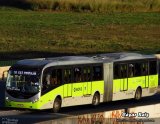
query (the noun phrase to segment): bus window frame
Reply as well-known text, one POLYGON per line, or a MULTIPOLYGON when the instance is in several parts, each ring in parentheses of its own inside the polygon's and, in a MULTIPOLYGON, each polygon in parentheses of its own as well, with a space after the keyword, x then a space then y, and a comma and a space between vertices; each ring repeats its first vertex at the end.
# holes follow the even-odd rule
MULTIPOLYGON (((119 61, 113 62, 113 79, 123 79, 120 75, 120 68, 118 71, 119 75, 118 78, 115 78, 114 72, 115 70, 115 65, 121 66, 119 65, 123 64, 127 64, 127 78, 132 78, 133 77, 134 78, 135 77, 146 76, 150 75, 149 70, 150 72, 149 67, 150 69, 149 64, 149 62, 152 61, 156 61, 157 65, 158 63, 156 58, 151 58, 153 59, 139 59, 131 60, 123 61, 119 61), (141 70, 141 75, 137 76, 135 76, 135 72, 134 75, 132 77, 129 77, 129 64, 136 64, 137 63, 146 63, 147 67, 147 71, 145 75, 142 75, 142 66, 141 68, 140 72, 141 70)), ((158 69, 156 69, 157 73, 156 74, 158 73, 158 69)), ((134 69, 135 71, 135 67, 134 65, 134 69)))
POLYGON ((120 61, 118 62, 114 62, 113 65, 113 80, 116 79, 121 79, 128 78, 128 62, 126 61, 122 62, 124 61, 120 61), (121 74, 120 69, 121 65, 126 65, 127 69, 127 72, 126 77, 122 77, 121 74), (115 74, 114 76, 115 72, 114 74, 115 69, 115 65, 118 65, 119 67, 118 74, 118 78, 115 78, 115 74))
POLYGON ((83 73, 84 75, 83 71, 85 70, 82 70, 86 67, 89 67, 91 72, 90 77, 91 78, 89 82, 92 82, 92 71, 93 73, 92 68, 92 64, 87 64, 89 63, 85 64, 80 64, 74 65, 72 66, 73 72, 73 82, 75 83, 86 82, 88 82, 84 80, 84 76, 83 73), (76 68, 80 68, 82 73, 81 72, 81 76, 82 80, 79 82, 80 81, 76 82, 74 80, 74 75, 75 77, 74 70, 76 68))
MULTIPOLYGON (((63 77, 62 75, 62 79, 64 82, 64 70, 67 69, 71 69, 71 82, 70 83, 81 83, 79 81, 77 82, 74 81, 74 74, 75 76, 74 71, 75 68, 80 68, 82 72, 81 75, 83 76, 83 70, 85 67, 89 67, 91 72, 90 77, 91 75, 91 80, 89 81, 92 81, 92 64, 78 64, 74 65, 60 66, 63 68, 62 71, 63 69, 62 73, 63 77)), ((85 82, 84 79, 85 78, 82 78, 81 82, 85 82)), ((64 83, 63 81, 63 84, 68 84, 68 83, 64 83)))
POLYGON ((64 85, 65 84, 69 84, 74 83, 73 80, 73 67, 71 66, 63 66, 65 67, 61 66, 63 67, 62 72, 62 84, 64 85), (71 82, 65 83, 64 80, 64 73, 65 69, 70 69, 71 71, 71 82))
MULTIPOLYGON (((41 73, 41 87, 43 87, 44 84, 44 74, 46 76, 45 71, 46 69, 49 69, 49 71, 47 73, 49 72, 50 75, 52 75, 52 72, 53 70, 58 70, 58 69, 61 69, 61 71, 64 70, 62 69, 62 66, 50 66, 43 69, 42 73, 41 73)), ((53 87, 51 86, 51 81, 50 81, 50 85, 49 88, 46 89, 46 90, 44 90, 41 88, 41 96, 44 95, 45 93, 49 92, 54 89, 64 84, 61 82, 57 85, 53 87)), ((62 80, 62 74, 61 74, 61 80, 62 80)), ((62 72, 61 72, 62 73, 62 72)))
MULTIPOLYGON (((71 69, 71 83, 75 83, 88 82, 93 82, 94 81, 93 78, 93 67, 97 66, 101 66, 102 80, 104 79, 104 75, 102 74, 104 74, 103 63, 98 64, 100 63, 94 63, 96 64, 92 63, 90 64, 88 63, 86 64, 79 64, 73 65, 61 66, 62 68, 62 73, 63 77, 62 75, 62 80, 64 80, 64 70, 67 69, 71 69), (82 80, 79 82, 80 81, 76 82, 74 80, 74 75, 75 77, 74 70, 76 67, 81 69, 82 73, 81 75, 82 77, 81 76, 82 80), (90 81, 85 81, 83 77, 83 69, 87 67, 89 67, 91 72, 90 75, 90 81)), ((65 84, 64 81, 63 84, 65 84)), ((98 79, 97 81, 99 81, 98 79)))
POLYGON ((118 70, 118 76, 115 77, 115 66, 118 66, 118 69, 119 67, 119 66, 120 65, 114 62, 113 65, 113 79, 121 79, 119 78, 120 76, 120 69, 119 69, 118 70))
POLYGON ((148 64, 148 59, 142 59, 138 60, 128 61, 128 78, 131 78, 143 76, 147 76, 148 74, 148 70, 149 72, 148 67, 149 67, 148 64), (135 64, 137 63, 146 64, 147 66, 147 71, 145 75, 142 74, 142 65, 140 68, 141 73, 140 71, 140 75, 136 76, 138 75, 135 75, 135 64), (132 77, 129 76, 129 64, 133 64, 134 66, 134 73, 132 77))
POLYGON ((148 75, 157 75, 158 73, 158 60, 156 59, 149 59, 148 62, 148 75), (155 61, 156 63, 156 73, 154 74, 150 74, 150 63, 151 61, 155 61))
POLYGON ((104 70, 103 63, 95 63, 97 64, 92 64, 92 76, 91 74, 92 78, 91 77, 93 83, 93 81, 99 81, 104 80, 104 70), (93 75, 94 77, 94 67, 96 67, 99 66, 101 67, 101 72, 102 76, 101 74, 101 79, 99 80, 94 80, 93 75))
MULTIPOLYGON (((82 68, 83 77, 83 82, 92 82, 92 74, 93 70, 92 72, 92 66, 90 65, 84 65, 82 68), (84 73, 84 69, 85 69, 88 68, 90 69, 90 79, 89 80, 85 80, 84 77, 85 79, 84 73)), ((87 76, 88 78, 88 74, 87 72, 87 76)))
POLYGON ((74 83, 79 83, 83 82, 82 79, 83 81, 82 76, 82 67, 80 66, 74 66, 73 69, 73 79, 74 83), (80 76, 79 78, 78 76, 79 80, 76 79, 75 74, 75 69, 78 68, 80 69, 80 76))

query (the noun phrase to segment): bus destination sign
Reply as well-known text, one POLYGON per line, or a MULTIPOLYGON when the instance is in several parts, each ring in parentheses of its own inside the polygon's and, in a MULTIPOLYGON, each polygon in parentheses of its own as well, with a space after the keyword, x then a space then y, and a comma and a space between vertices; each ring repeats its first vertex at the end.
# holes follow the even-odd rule
POLYGON ((37 75, 37 74, 34 70, 33 72, 31 71, 13 71, 14 74, 23 75, 37 75))

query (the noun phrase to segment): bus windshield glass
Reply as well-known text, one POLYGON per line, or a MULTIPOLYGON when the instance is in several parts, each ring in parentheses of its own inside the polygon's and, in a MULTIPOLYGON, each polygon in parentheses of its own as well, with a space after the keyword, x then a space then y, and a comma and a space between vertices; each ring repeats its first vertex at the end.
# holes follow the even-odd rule
POLYGON ((18 71, 9 71, 7 80, 6 85, 6 89, 8 93, 12 96, 18 98, 16 97, 28 98, 36 94, 40 91, 40 85, 38 75, 37 77, 36 72, 18 71))

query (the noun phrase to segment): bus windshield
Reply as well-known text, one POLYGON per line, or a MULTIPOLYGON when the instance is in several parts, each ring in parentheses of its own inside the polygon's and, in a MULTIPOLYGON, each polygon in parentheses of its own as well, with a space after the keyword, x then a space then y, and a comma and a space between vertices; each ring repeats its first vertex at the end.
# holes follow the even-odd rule
POLYGON ((37 76, 38 75, 34 75, 27 73, 30 75, 19 74, 15 74, 11 71, 9 71, 7 80, 6 85, 6 89, 9 94, 14 97, 16 97, 20 96, 21 93, 21 98, 23 95, 23 98, 26 97, 28 98, 36 94, 40 91, 40 85, 39 80, 37 76))

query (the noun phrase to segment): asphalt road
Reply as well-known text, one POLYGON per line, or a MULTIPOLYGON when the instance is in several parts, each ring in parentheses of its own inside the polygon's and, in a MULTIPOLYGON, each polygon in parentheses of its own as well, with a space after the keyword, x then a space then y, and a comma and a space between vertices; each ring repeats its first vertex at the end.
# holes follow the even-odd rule
MULTIPOLYGON (((149 105, 153 105, 159 103, 160 103, 160 94, 157 94, 151 97, 147 97, 137 102, 138 101, 130 100, 123 100, 114 102, 104 103, 103 103, 96 107, 92 107, 91 105, 87 105, 70 107, 62 108, 60 112, 58 113, 53 113, 49 110, 38 111, 22 110, 7 109, 3 108, 3 103, 4 103, 2 99, 4 98, 4 93, 1 93, 0 98, 1 98, 0 103, 1 106, 0 111, 0 123, 7 124, 5 123, 10 122, 13 124, 22 123, 26 124, 35 123, 44 123, 47 121, 51 121, 52 123, 52 120, 73 116, 85 114, 94 113, 100 112, 109 111, 120 109, 127 109, 133 107, 149 105)), ((0 91, 2 92, 4 88, 0 85, 0 91)))

